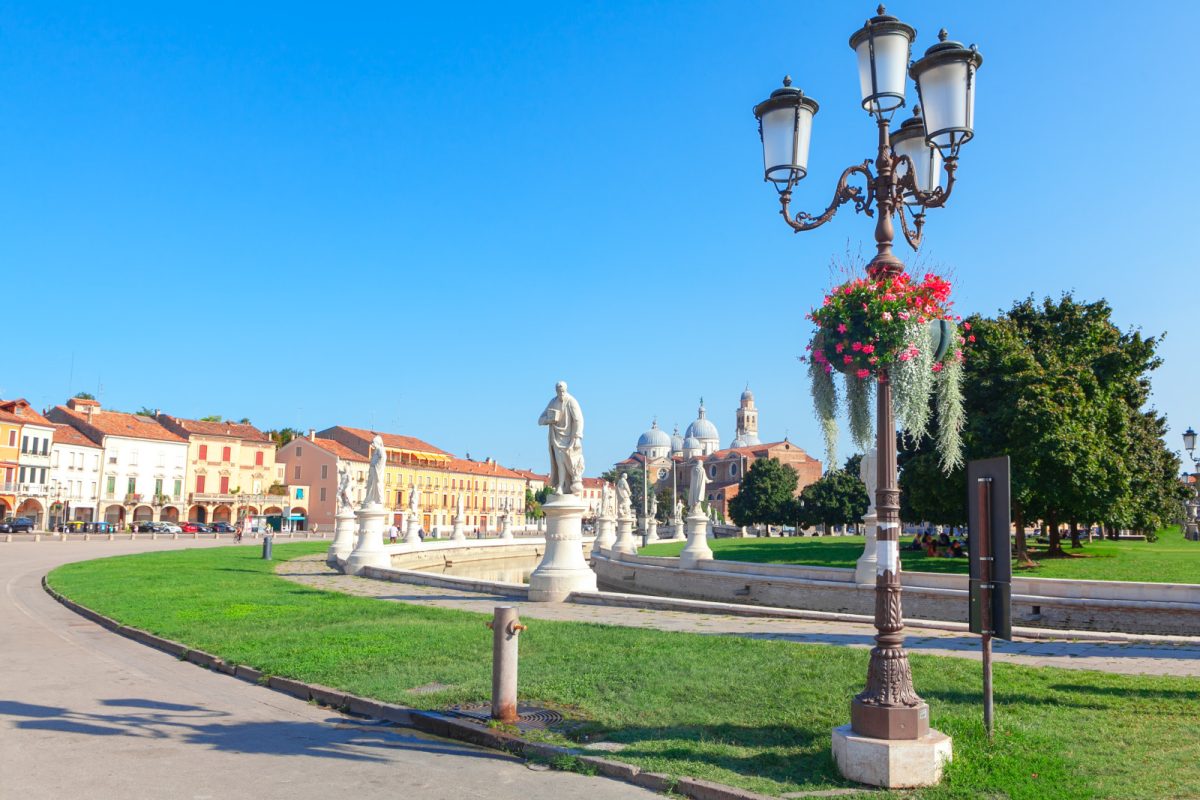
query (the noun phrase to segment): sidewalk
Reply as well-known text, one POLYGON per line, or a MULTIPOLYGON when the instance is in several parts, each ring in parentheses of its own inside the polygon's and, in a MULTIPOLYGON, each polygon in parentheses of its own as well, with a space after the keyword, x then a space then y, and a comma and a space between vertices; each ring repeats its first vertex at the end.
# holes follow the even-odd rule
MULTIPOLYGON (((563 603, 522 603, 520 609, 522 618, 584 622, 710 634, 730 635, 818 644, 832 644, 868 648, 873 646, 874 627, 866 624, 720 615, 563 603)), ((1184 643, 1122 642, 1018 639, 1014 641, 993 640, 994 660, 1031 666, 1085 669, 1124 674, 1200 676, 1200 639, 1184 643)), ((316 588, 394 601, 440 606, 490 615, 497 604, 514 605, 514 598, 435 587, 391 583, 342 575, 326 565, 324 553, 280 563, 276 571, 282 577, 316 588)), ((953 632, 908 628, 905 647, 909 652, 980 660, 980 638, 953 632)))

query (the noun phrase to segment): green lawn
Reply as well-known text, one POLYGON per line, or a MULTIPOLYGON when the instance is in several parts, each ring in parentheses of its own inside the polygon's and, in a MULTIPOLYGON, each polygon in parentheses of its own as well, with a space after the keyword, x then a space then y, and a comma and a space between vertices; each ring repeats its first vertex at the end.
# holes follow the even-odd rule
MULTIPOLYGON (((829 730, 848 721, 848 701, 863 685, 868 655, 864 649, 534 620, 521 643, 521 697, 555 705, 588 722, 588 735, 630 745, 612 757, 661 772, 705 778, 772 794, 845 786, 830 758, 829 730)), ((321 683, 363 695, 425 708, 489 698, 491 639, 480 615, 318 591, 279 579, 253 548, 222 548, 147 554, 65 565, 49 575, 49 584, 69 597, 119 620, 273 674, 321 683), (414 694, 410 690, 437 682, 453 688, 434 694, 414 694)), ((992 746, 982 737, 979 664, 962 659, 915 655, 911 659, 917 689, 931 703, 931 724, 955 737, 954 760, 941 787, 897 796, 929 798, 1068 798, 1179 797, 1200 795, 1200 754, 1196 723, 1200 716, 1200 679, 1129 676, 996 664, 997 737, 992 746)), ((279 558, 323 551, 327 543, 279 544, 279 558)))
MULTIPOLYGON (((1031 542, 1031 556, 1038 565, 1030 569, 1014 564, 1014 576, 1179 583, 1200 583, 1200 543, 1184 540, 1179 526, 1160 530, 1157 542, 1097 540, 1073 551, 1066 540, 1064 547, 1071 558, 1045 558, 1045 546, 1031 542)), ((809 537, 795 538, 749 539, 716 539, 709 542, 716 559, 758 563, 811 565, 853 568, 863 549, 864 537, 809 537)), ((901 556, 906 570, 911 572, 968 573, 968 558, 930 558, 922 552, 903 550, 901 556)), ((684 542, 655 543, 639 550, 640 555, 677 556, 684 542)), ((907 545, 912 537, 906 537, 901 545, 907 545)))

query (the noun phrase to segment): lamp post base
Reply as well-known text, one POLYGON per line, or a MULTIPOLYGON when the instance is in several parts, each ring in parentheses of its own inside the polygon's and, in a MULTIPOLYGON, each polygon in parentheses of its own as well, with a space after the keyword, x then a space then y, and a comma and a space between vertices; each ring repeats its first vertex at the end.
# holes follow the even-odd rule
POLYGON ((860 783, 886 788, 913 788, 936 785, 940 782, 945 764, 952 760, 952 739, 941 732, 930 730, 919 739, 883 739, 864 736, 853 731, 848 724, 832 730, 832 754, 840 772, 846 778, 860 783))
POLYGON ((915 706, 882 706, 865 703, 856 698, 851 702, 851 728, 858 736, 890 740, 910 740, 919 739, 929 733, 929 714, 928 705, 923 702, 915 706))

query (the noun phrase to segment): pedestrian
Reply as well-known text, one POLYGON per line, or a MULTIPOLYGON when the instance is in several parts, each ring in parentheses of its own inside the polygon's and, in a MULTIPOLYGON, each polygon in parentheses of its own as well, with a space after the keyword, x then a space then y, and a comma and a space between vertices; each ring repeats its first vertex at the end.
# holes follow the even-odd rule
POLYGON ((389 542, 395 544, 398 540, 398 529, 394 523, 388 526, 389 542))

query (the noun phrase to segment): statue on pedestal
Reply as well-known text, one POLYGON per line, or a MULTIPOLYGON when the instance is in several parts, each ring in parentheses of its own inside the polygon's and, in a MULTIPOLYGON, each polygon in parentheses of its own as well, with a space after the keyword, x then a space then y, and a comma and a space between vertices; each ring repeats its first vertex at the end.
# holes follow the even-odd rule
POLYGON ((464 503, 463 496, 460 492, 457 497, 456 506, 456 513, 454 521, 458 522, 463 520, 464 508, 464 503))
POLYGON ((689 488, 689 514, 704 514, 701 504, 705 499, 708 478, 702 461, 696 460, 693 465, 689 488))
POLYGON ((351 478, 349 466, 346 462, 339 460, 337 467, 338 483, 337 493, 335 497, 335 514, 341 514, 352 509, 353 503, 351 495, 351 478))
POLYGON ((626 473, 622 473, 617 485, 618 515, 623 518, 632 518, 631 492, 626 473))
POLYGON ((675 505, 673 515, 673 521, 676 525, 682 519, 684 510, 684 505, 682 501, 677 499, 675 505))
POLYGON ((866 487, 869 500, 868 508, 864 516, 875 516, 876 495, 878 478, 878 461, 876 448, 872 447, 863 456, 860 463, 860 478, 866 487))
POLYGON ((649 518, 653 520, 657 518, 658 506, 657 498, 655 494, 651 494, 649 506, 649 518))
POLYGON ((381 435, 375 434, 370 447, 370 458, 364 505, 384 505, 384 465, 386 461, 386 453, 381 435))
POLYGON ((410 519, 417 519, 419 515, 420 509, 419 490, 415 483, 410 489, 410 494, 408 506, 409 514, 410 519))
POLYGON ((600 506, 598 516, 601 519, 608 519, 610 514, 612 498, 610 486, 606 481, 602 486, 600 506))
POLYGON ((559 495, 577 495, 582 493, 584 465, 582 446, 584 419, 578 403, 567 391, 567 384, 561 381, 556 384, 556 395, 549 403, 539 419, 539 425, 548 426, 548 439, 550 455, 550 483, 559 495))

